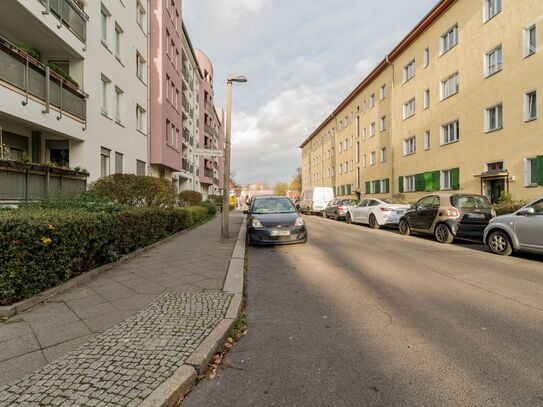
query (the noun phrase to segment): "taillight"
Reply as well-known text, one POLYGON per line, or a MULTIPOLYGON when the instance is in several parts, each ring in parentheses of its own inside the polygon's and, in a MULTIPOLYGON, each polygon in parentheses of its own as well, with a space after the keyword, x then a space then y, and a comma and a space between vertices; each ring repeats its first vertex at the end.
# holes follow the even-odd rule
POLYGON ((453 207, 449 207, 451 208, 447 208, 447 216, 450 217, 454 218, 458 218, 460 217, 460 213, 458 209, 453 207))
POLYGON ((343 211, 344 209, 344 207, 342 206, 338 206, 338 210, 343 211))
POLYGON ((382 208, 378 208, 383 212, 393 212, 393 209, 384 207, 380 207, 382 208))

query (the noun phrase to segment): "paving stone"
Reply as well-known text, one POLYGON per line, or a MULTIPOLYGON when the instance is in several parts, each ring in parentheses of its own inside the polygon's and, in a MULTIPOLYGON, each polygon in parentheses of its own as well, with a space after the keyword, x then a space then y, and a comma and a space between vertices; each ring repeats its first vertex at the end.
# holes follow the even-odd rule
POLYGON ((35 333, 42 348, 46 348, 77 338, 89 335, 91 332, 87 326, 79 320, 78 321, 58 326, 48 327, 40 327, 35 329, 35 333))
POLYGON ((32 352, 40 349, 39 343, 33 333, 5 341, 0 344, 0 362, 8 360, 24 354, 32 352))
POLYGON ((28 335, 33 333, 28 323, 24 321, 17 321, 13 322, 10 321, 6 322, 0 323, 0 349, 2 346, 2 342, 23 336, 28 335))
POLYGON ((54 346, 43 349, 43 354, 48 362, 51 362, 68 353, 76 349, 83 344, 93 338, 97 334, 91 334, 67 341, 54 346))
POLYGON ((46 365, 47 361, 41 351, 38 351, 27 353, 21 356, 1 362, 0 363, 0 384, 8 383, 20 377, 20 376, 28 374, 46 365))
POLYGON ((75 313, 64 303, 45 303, 15 318, 14 321, 24 321, 30 324, 33 329, 41 327, 50 327, 62 325, 80 320, 75 313))

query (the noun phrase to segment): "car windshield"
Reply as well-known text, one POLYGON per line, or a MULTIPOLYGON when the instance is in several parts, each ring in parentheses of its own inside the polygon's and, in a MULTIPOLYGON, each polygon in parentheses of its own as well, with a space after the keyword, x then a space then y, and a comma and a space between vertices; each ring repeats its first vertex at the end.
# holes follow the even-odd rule
POLYGON ((451 196, 451 202, 454 207, 464 209, 490 209, 491 206, 487 198, 483 196, 451 196))
POLYGON ((356 201, 352 200, 343 200, 342 203, 342 205, 348 205, 346 206, 352 205, 350 206, 356 205, 356 201))
POLYGON ((288 198, 266 198, 264 199, 259 199, 255 201, 252 210, 252 214, 266 214, 289 213, 293 213, 297 211, 288 198))
POLYGON ((383 199, 381 200, 387 204, 406 204, 406 202, 400 200, 388 198, 383 199))

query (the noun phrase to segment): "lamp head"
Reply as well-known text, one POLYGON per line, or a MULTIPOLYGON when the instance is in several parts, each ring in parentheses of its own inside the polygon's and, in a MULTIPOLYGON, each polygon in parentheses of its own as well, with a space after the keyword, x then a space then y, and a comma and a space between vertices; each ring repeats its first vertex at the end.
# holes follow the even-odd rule
POLYGON ((227 82, 229 83, 236 82, 243 83, 247 82, 247 78, 245 76, 241 75, 228 75, 227 78, 227 82))

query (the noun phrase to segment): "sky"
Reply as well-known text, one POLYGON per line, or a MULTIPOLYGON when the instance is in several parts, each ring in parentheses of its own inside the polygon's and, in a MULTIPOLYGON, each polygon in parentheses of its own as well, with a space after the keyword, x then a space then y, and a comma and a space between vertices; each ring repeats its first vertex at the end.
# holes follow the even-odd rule
POLYGON ((215 105, 226 105, 226 78, 228 74, 244 74, 249 80, 244 84, 234 84, 232 128, 232 167, 237 182, 243 185, 256 182, 272 183, 290 181, 301 163, 301 152, 299 146, 407 33, 437 4, 436 0, 183 0, 183 15, 193 46, 202 50, 213 61, 214 73, 215 105))

